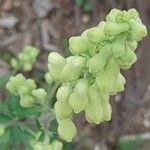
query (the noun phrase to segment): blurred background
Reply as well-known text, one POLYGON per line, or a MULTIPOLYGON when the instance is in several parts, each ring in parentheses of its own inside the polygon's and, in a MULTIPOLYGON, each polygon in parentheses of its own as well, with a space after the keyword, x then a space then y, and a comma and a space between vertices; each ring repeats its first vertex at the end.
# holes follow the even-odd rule
MULTIPOLYGON (((40 53, 32 71, 25 73, 26 77, 35 78, 38 84, 43 84, 44 80, 44 74, 47 70, 47 56, 50 51, 56 51, 65 56, 69 56, 68 45, 68 40, 71 36, 80 34, 81 32, 90 27, 96 26, 100 21, 104 20, 106 15, 112 8, 125 9, 136 8, 138 11, 143 22, 147 27, 149 33, 150 19, 150 0, 0 0, 0 84, 4 81, 4 77, 11 72, 9 61, 10 59, 21 51, 24 46, 29 45, 36 46, 40 51, 40 53)), ((111 98, 111 103, 113 112, 111 121, 96 125, 90 124, 85 121, 84 117, 81 113, 74 119, 78 128, 78 137, 70 144, 65 143, 65 150, 150 150, 150 50, 149 52, 150 44, 150 39, 149 35, 139 44, 137 51, 138 60, 132 68, 123 72, 127 80, 125 87, 125 91, 111 98)), ((51 85, 50 91, 52 95, 51 96, 53 103, 55 100, 55 93, 59 84, 51 85)), ((3 87, 0 90, 0 101, 4 100, 6 96, 3 87)), ((0 150, 3 150, 1 146, 0 150)))

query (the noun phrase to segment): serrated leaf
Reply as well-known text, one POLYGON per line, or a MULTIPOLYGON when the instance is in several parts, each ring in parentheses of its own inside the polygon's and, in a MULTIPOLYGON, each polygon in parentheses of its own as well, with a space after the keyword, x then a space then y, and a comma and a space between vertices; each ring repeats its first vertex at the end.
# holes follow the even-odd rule
POLYGON ((7 83, 10 76, 9 74, 7 75, 1 76, 0 79, 0 88, 5 88, 6 83, 7 83))
POLYGON ((12 118, 11 117, 4 114, 0 113, 0 123, 5 123, 12 120, 12 118))
POLYGON ((28 117, 38 114, 41 110, 42 109, 38 106, 34 106, 29 108, 25 108, 21 106, 20 107, 19 98, 11 94, 9 94, 7 100, 9 107, 10 110, 12 114, 13 115, 17 117, 28 117))
POLYGON ((5 131, 5 135, 4 133, 1 137, 0 135, 0 144, 4 144, 8 142, 10 138, 10 134, 11 134, 10 128, 7 128, 5 131))
POLYGON ((35 106, 30 108, 25 108, 21 107, 14 111, 13 110, 13 115, 17 116, 18 117, 31 117, 29 116, 37 115, 41 110, 39 106, 35 106))

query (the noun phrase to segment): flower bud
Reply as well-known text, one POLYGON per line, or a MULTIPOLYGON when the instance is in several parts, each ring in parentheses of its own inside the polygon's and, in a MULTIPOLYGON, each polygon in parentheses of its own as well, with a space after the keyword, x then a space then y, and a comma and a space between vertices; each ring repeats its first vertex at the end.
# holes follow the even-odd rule
POLYGON ((100 96, 97 88, 93 86, 92 86, 88 88, 90 89, 88 91, 89 95, 89 103, 85 110, 86 120, 91 123, 99 124, 102 120, 103 110, 101 103, 100 96))
POLYGON ((73 122, 69 119, 65 119, 65 120, 60 121, 58 127, 58 133, 60 137, 61 138, 67 141, 67 142, 71 142, 73 137, 77 136, 76 135, 76 128, 73 122))
POLYGON ((45 74, 45 79, 48 84, 51 84, 54 79, 49 72, 45 74))
POLYGON ((32 91, 32 95, 38 99, 38 100, 43 101, 44 101, 47 94, 45 90, 41 88, 37 89, 32 91))
POLYGON ((69 100, 70 95, 72 92, 72 87, 69 85, 64 85, 60 87, 59 88, 57 92, 57 95, 56 96, 58 101, 62 101, 63 103, 67 103, 69 100))
POLYGON ((10 78, 6 86, 7 89, 15 95, 16 95, 20 94, 18 92, 19 87, 23 84, 24 84, 25 80, 24 76, 22 74, 18 74, 18 75, 10 77, 10 78))
POLYGON ((107 23, 105 26, 104 30, 106 35, 114 36, 121 33, 126 31, 129 30, 130 26, 126 23, 107 23))
POLYGON ((133 32, 133 40, 138 41, 139 41, 144 37, 147 35, 147 30, 145 26, 144 24, 143 26, 143 24, 136 21, 137 20, 132 19, 132 21, 131 19, 129 23, 131 27, 131 31, 133 32))
POLYGON ((72 110, 68 103, 65 103, 61 101, 57 101, 55 104, 54 108, 56 116, 59 120, 68 118, 69 117, 72 115, 72 110))
POLYGON ((33 97, 29 95, 24 95, 20 97, 20 105, 23 107, 27 107, 27 108, 32 106, 34 101, 33 97))
POLYGON ((88 39, 95 43, 99 43, 108 39, 105 34, 104 29, 105 24, 106 26, 106 21, 105 23, 104 21, 100 23, 99 26, 89 29, 86 31, 86 35, 88 39))
POLYGON ((53 150, 52 145, 50 144, 44 144, 43 149, 44 150, 53 150))
MULTIPOLYGON (((19 54, 18 53, 17 59, 18 57, 18 66, 21 66, 19 67, 25 71, 28 71, 32 69, 32 65, 35 61, 38 54, 38 50, 34 47, 30 46, 26 46, 23 50, 23 52, 19 54)), ((15 63, 14 61, 13 63, 15 63)))
POLYGON ((102 93, 110 93, 112 91, 116 81, 116 76, 118 76, 120 70, 118 64, 117 66, 117 62, 116 59, 112 58, 110 58, 110 59, 107 63, 104 69, 98 73, 96 75, 96 80, 95 82, 97 86, 102 93))
POLYGON ((27 57, 29 56, 24 53, 19 53, 18 56, 19 61, 23 64, 26 62, 28 62, 29 57, 27 57))
POLYGON ((106 17, 106 21, 109 22, 116 22, 116 17, 118 14, 119 12, 120 14, 121 10, 119 10, 115 8, 116 9, 112 9, 106 17))
POLYGON ((114 42, 112 46, 112 50, 114 57, 118 57, 122 55, 125 49, 126 35, 127 34, 121 34, 117 36, 115 41, 114 42))
POLYGON ((31 55, 37 55, 38 53, 38 52, 37 48, 29 45, 27 47, 26 45, 23 49, 23 52, 31 55))
POLYGON ((126 82, 125 78, 123 77, 121 73, 120 72, 117 78, 116 82, 114 86, 114 90, 109 94, 111 95, 115 95, 119 92, 122 92, 124 89, 124 85, 126 82))
POLYGON ((124 66, 124 64, 130 64, 130 66, 134 63, 136 62, 137 58, 136 54, 131 50, 130 50, 128 46, 126 46, 126 49, 123 54, 119 59, 118 61, 119 65, 124 66))
POLYGON ((95 44, 91 42, 87 39, 85 35, 80 35, 82 36, 75 36, 70 38, 69 41, 69 46, 70 50, 72 53, 77 55, 80 54, 88 53, 90 49, 95 49, 95 44))
POLYGON ((38 142, 34 145, 33 146, 33 150, 43 150, 43 143, 39 142, 38 142))
POLYGON ((125 22, 129 22, 128 21, 130 18, 128 14, 127 15, 127 11, 123 10, 124 11, 119 12, 116 17, 116 21, 119 23, 125 22))
POLYGON ((27 79, 26 82, 27 85, 29 90, 30 91, 34 90, 36 87, 35 81, 32 79, 27 79))
POLYGON ((24 62, 23 69, 24 71, 28 71, 32 69, 32 64, 27 62, 25 64, 24 62))
POLYGON ((16 61, 18 60, 14 58, 12 59, 11 59, 10 63, 13 68, 17 69, 19 65, 18 61, 16 61))
MULTIPOLYGON (((38 142, 33 145, 33 150, 53 150, 53 148, 51 144, 47 144, 40 142, 38 142)), ((60 148, 60 150, 61 150, 61 149, 60 148)))
POLYGON ((20 95, 26 95, 30 92, 27 84, 23 85, 25 84, 21 85, 18 89, 19 96, 20 95))
POLYGON ((66 61, 64 57, 63 57, 59 54, 55 52, 51 52, 48 57, 48 64, 49 62, 48 67, 49 71, 53 78, 54 76, 55 79, 59 79, 60 73, 65 65, 66 63, 66 61))
POLYGON ((85 109, 88 104, 89 100, 88 95, 88 81, 85 79, 79 79, 75 87, 75 89, 73 93, 71 95, 69 101, 69 105, 71 106, 75 113, 79 113, 81 111, 85 109))
POLYGON ((55 140, 51 143, 52 145, 52 150, 62 150, 63 146, 63 144, 57 140, 55 140))
POLYGON ((126 44, 129 48, 130 50, 134 51, 137 47, 137 41, 133 41, 129 42, 130 41, 126 42, 126 44))
POLYGON ((102 120, 103 121, 109 121, 111 119, 111 115, 112 111, 111 106, 109 102, 109 96, 105 94, 101 94, 102 99, 101 97, 101 103, 103 110, 103 112, 102 117, 103 115, 102 120))
POLYGON ((130 18, 135 19, 139 18, 139 13, 135 10, 137 9, 131 8, 133 9, 129 9, 127 13, 128 14, 130 18))
POLYGON ((98 53, 93 57, 88 60, 88 65, 87 63, 89 70, 89 72, 93 73, 97 73, 98 72, 103 68, 106 63, 107 58, 110 56, 110 44, 107 45, 98 53))
POLYGON ((70 82, 78 79, 81 72, 85 67, 86 65, 86 59, 84 57, 78 56, 74 56, 74 58, 71 62, 66 64, 60 74, 60 79, 61 79, 67 82, 70 82))

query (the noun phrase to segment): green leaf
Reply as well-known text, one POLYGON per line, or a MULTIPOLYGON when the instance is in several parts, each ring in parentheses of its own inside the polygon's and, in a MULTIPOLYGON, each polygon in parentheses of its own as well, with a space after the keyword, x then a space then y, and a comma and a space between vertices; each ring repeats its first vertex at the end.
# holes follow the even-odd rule
POLYGON ((10 76, 9 74, 7 75, 1 76, 0 79, 0 88, 5 88, 6 83, 7 83, 10 76))
MULTIPOLYGON (((8 142, 10 138, 11 131, 10 128, 8 128, 5 130, 5 134, 1 136, 0 137, 0 144, 4 144, 8 142)), ((1 146, 0 145, 0 147, 1 147, 1 146)))
POLYGON ((28 117, 38 114, 41 110, 42 109, 38 106, 34 106, 29 108, 25 108, 21 106, 20 105, 18 97, 11 94, 9 94, 7 100, 9 107, 10 111, 12 114, 13 115, 17 117, 28 117))
POLYGON ((0 113, 6 114, 10 114, 9 107, 7 104, 7 100, 2 100, 4 101, 0 101, 0 113))
POLYGON ((75 0, 75 3, 80 6, 82 6, 83 5, 85 0, 75 0))
POLYGON ((12 120, 12 118, 4 114, 0 113, 0 123, 5 123, 12 120))
POLYGON ((30 147, 29 141, 33 138, 30 133, 26 132, 28 131, 23 130, 18 126, 12 126, 11 129, 11 143, 13 147, 18 147, 18 145, 23 144, 25 148, 26 149, 31 150, 31 145, 30 147))
POLYGON ((85 3, 84 7, 84 11, 88 12, 92 10, 92 6, 90 2, 86 2, 88 3, 85 3))
POLYGON ((38 106, 34 106, 30 108, 25 108, 21 107, 14 111, 13 112, 14 115, 18 117, 29 117, 35 115, 37 115, 40 111, 41 113, 41 108, 38 106))

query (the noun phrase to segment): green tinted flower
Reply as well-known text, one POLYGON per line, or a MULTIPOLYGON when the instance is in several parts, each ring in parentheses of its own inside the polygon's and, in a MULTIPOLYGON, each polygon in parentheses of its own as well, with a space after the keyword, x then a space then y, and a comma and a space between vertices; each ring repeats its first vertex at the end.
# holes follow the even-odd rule
POLYGON ((79 76, 85 67, 86 65, 86 59, 84 57, 78 56, 74 56, 74 58, 71 58, 71 61, 66 63, 66 64, 62 70, 60 74, 60 79, 67 82, 73 81, 78 79, 79 77, 79 76))
POLYGON ((53 141, 52 142, 52 143, 47 144, 44 142, 37 142, 33 144, 32 142, 32 144, 33 150, 62 150, 63 145, 62 144, 62 143, 56 140, 55 140, 53 141))
POLYGON ((103 41, 108 40, 108 36, 107 38, 104 31, 104 28, 106 24, 106 22, 102 21, 104 22, 100 22, 100 24, 96 27, 89 29, 86 31, 86 35, 88 39, 95 43, 99 43, 103 41))
POLYGON ((18 90, 21 85, 25 83, 25 79, 23 75, 21 74, 19 74, 15 76, 11 76, 8 83, 7 82, 6 88, 15 95, 18 95, 19 94, 18 90))
POLYGON ((138 13, 135 9, 131 9, 127 11, 123 10, 113 9, 106 17, 106 21, 100 22, 97 26, 90 29, 85 30, 80 36, 74 36, 69 39, 69 48, 72 54, 70 57, 64 58, 58 54, 54 53, 56 54, 51 59, 56 61, 49 62, 49 72, 47 75, 47 79, 51 80, 51 77, 58 80, 62 82, 62 86, 58 89, 57 94, 57 101, 55 105, 55 110, 56 118, 58 121, 58 131, 61 138, 67 141, 71 141, 74 136, 75 136, 76 132, 75 126, 71 120, 73 113, 78 113, 85 110, 85 116, 87 121, 91 123, 99 124, 100 122, 107 121, 111 120, 111 106, 109 102, 109 96, 114 95, 124 90, 124 84, 127 82, 120 72, 120 69, 125 69, 130 68, 137 58, 135 52, 134 52, 137 47, 137 42, 147 35, 147 30, 140 19, 138 13), (57 59, 54 57, 57 56, 57 59), (54 62, 54 66, 52 65, 54 62))
POLYGON ((131 50, 130 49, 127 45, 126 48, 122 56, 120 56, 120 59, 119 57, 118 62, 121 68, 123 67, 121 66, 126 66, 128 63, 129 67, 134 63, 136 62, 137 58, 136 54, 131 50))
POLYGON ((75 36, 70 38, 69 41, 69 47, 71 52, 76 55, 88 53, 90 49, 95 49, 95 47, 96 47, 94 43, 91 42, 87 39, 85 34, 84 34, 80 36, 75 36))
POLYGON ((76 128, 73 122, 69 119, 65 119, 65 120, 60 121, 58 127, 58 133, 60 137, 68 142, 71 142, 73 137, 77 136, 76 135, 76 128))
POLYGON ((63 103, 67 103, 69 100, 69 98, 72 92, 72 87, 69 85, 63 85, 58 89, 57 93, 56 97, 57 95, 57 100, 60 101, 65 102, 63 103))
POLYGON ((98 89, 93 86, 92 86, 90 87, 89 88, 89 93, 88 91, 89 97, 89 103, 85 110, 86 120, 91 123, 99 124, 102 120, 103 114, 103 110, 100 97, 98 90, 98 89))
POLYGON ((103 110, 102 115, 102 121, 109 121, 111 118, 111 112, 112 114, 111 106, 109 102, 109 95, 107 94, 103 94, 99 95, 101 96, 100 100, 101 102, 101 106, 103 110))
POLYGON ((106 21, 109 22, 116 22, 117 20, 116 16, 122 11, 117 9, 112 9, 106 17, 106 21))
POLYGON ((59 53, 53 52, 49 54, 48 59, 48 68, 51 75, 54 79, 60 79, 60 74, 62 70, 66 63, 66 62, 65 58, 58 54, 59 53))
POLYGON ((97 73, 98 72, 105 66, 107 59, 110 55, 110 44, 107 45, 98 53, 93 57, 89 59, 87 64, 89 69, 89 72, 93 73, 97 73))
POLYGON ((116 23, 110 22, 112 23, 107 23, 105 26, 104 30, 106 35, 111 36, 117 36, 115 35, 120 34, 124 32, 129 30, 130 28, 130 26, 126 23, 116 23))
POLYGON ((71 115, 72 117, 72 110, 68 103, 65 103, 61 101, 57 101, 55 104, 54 108, 56 116, 59 120, 69 118, 71 115))
POLYGON ((111 93, 109 94, 112 95, 116 95, 118 92, 122 92, 124 89, 124 85, 126 82, 126 81, 122 74, 120 72, 117 77, 115 78, 117 78, 113 89, 111 93))
POLYGON ((33 150, 43 150, 43 146, 42 142, 38 142, 33 146, 33 150))
POLYGON ((35 47, 29 46, 25 46, 27 47, 24 47, 22 52, 18 54, 16 60, 14 57, 11 61, 11 64, 14 69, 20 69, 26 71, 28 71, 32 69, 32 66, 33 64, 36 60, 36 58, 39 52, 38 51, 35 47))
POLYGON ((20 105, 23 107, 31 107, 33 104, 34 100, 32 96, 28 95, 21 95, 20 98, 20 105))
POLYGON ((106 67, 103 70, 96 74, 96 80, 95 82, 97 86, 102 93, 108 93, 108 94, 112 92, 113 90, 114 84, 115 86, 116 76, 118 76, 120 70, 118 64, 117 66, 117 62, 116 59, 112 58, 110 58, 110 59, 107 63, 106 67))
POLYGON ((145 26, 146 25, 144 25, 141 23, 140 23, 137 21, 133 19, 132 20, 131 19, 129 23, 131 28, 132 34, 132 36, 133 40, 138 41, 142 40, 143 37, 147 36, 147 30, 145 26))
POLYGON ((134 51, 137 47, 137 41, 130 41, 132 42, 127 41, 126 44, 129 48, 130 50, 134 51))
POLYGON ((36 98, 41 101, 44 101, 47 94, 45 90, 41 88, 37 89, 32 91, 32 95, 36 98))
POLYGON ((52 150, 62 150, 63 146, 64 145, 60 142, 56 140, 55 140, 51 143, 52 145, 52 150))
POLYGON ((112 46, 112 50, 114 57, 118 57, 122 55, 124 53, 126 41, 126 34, 121 34, 117 36, 115 41, 114 42, 112 46))
POLYGON ((70 106, 71 106, 75 113, 79 113, 81 111, 85 109, 88 104, 89 100, 88 95, 88 81, 85 79, 79 79, 77 83, 76 84, 74 91, 71 95, 69 101, 70 106))
POLYGON ((10 62, 11 66, 15 69, 17 69, 19 66, 18 60, 14 58, 12 58, 10 62))
POLYGON ((49 72, 45 74, 45 79, 48 84, 51 84, 54 79, 50 73, 49 72))
POLYGON ((16 95, 19 95, 20 97, 20 105, 23 107, 29 107, 33 106, 34 102, 38 103, 37 102, 37 100, 44 102, 43 101, 45 100, 46 94, 45 90, 41 88, 37 89, 36 90, 36 85, 34 80, 30 79, 26 79, 22 74, 18 74, 18 75, 10 77, 10 78, 6 86, 7 89, 11 92, 16 95))

